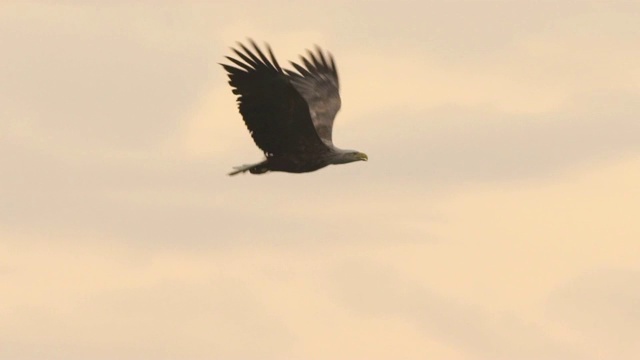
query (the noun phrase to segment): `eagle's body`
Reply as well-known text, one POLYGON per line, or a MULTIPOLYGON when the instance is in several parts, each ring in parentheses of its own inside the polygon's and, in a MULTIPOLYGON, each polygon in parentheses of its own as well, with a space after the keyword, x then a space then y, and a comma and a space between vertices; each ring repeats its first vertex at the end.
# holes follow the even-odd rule
POLYGON ((334 146, 332 140, 332 131, 334 119, 341 105, 338 76, 333 58, 329 55, 328 59, 318 47, 315 54, 308 51, 308 58, 302 57, 303 66, 291 62, 296 71, 284 70, 278 64, 270 48, 267 46, 270 59, 251 41, 255 53, 240 44, 241 51, 232 49, 239 59, 227 57, 235 66, 222 64, 228 74, 234 94, 238 95, 238 108, 256 144, 264 153, 266 158, 263 162, 238 167, 230 175, 248 171, 254 174, 260 174, 270 171, 279 171, 295 173, 311 172, 332 164, 339 164, 368 159, 365 154, 351 150, 342 150, 334 146))

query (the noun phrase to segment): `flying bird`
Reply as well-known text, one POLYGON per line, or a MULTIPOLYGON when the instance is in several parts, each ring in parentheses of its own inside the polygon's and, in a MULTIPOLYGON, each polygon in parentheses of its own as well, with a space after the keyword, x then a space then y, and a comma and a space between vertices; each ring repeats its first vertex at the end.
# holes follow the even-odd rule
POLYGON ((227 73, 232 90, 237 97, 238 109, 256 145, 264 152, 265 160, 258 163, 235 167, 229 175, 234 175, 248 171, 253 174, 261 174, 271 171, 298 173, 311 172, 333 164, 343 164, 358 161, 368 161, 367 155, 359 151, 339 149, 333 145, 332 134, 334 119, 341 106, 338 75, 333 57, 316 46, 315 52, 307 51, 307 57, 300 56, 301 64, 290 62, 294 70, 281 69, 270 47, 266 45, 269 59, 253 40, 249 40, 252 50, 238 42, 238 49, 231 49, 237 57, 225 56, 233 65, 221 64, 227 73))

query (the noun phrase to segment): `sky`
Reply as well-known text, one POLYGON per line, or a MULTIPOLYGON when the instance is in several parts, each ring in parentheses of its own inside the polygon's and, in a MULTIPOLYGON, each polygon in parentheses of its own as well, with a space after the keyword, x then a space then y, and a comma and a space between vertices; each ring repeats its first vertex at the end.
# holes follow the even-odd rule
POLYGON ((634 1, 249 1, 239 2, 2 1, 0 11, 0 359, 132 359, 319 359, 574 360, 640 358, 640 3, 634 1), (262 160, 242 121, 220 63, 236 43, 250 38, 270 44, 282 65, 317 44, 334 54, 340 76, 342 103, 334 128, 334 144, 368 153, 369 161, 329 167, 310 174, 225 175, 235 166, 262 160))

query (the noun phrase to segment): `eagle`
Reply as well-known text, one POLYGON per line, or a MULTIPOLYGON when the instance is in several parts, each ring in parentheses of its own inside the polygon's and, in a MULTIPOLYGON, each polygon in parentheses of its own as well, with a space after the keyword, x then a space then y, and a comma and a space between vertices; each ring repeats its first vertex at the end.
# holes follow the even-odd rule
POLYGON ((280 67, 269 45, 265 44, 268 56, 249 38, 251 49, 239 42, 237 48, 231 48, 236 57, 225 56, 231 64, 220 64, 227 73, 232 90, 237 97, 238 109, 255 143, 264 153, 265 159, 258 163, 238 166, 228 175, 234 175, 248 171, 252 174, 262 174, 272 171, 295 173, 308 173, 335 164, 343 164, 359 161, 368 161, 367 155, 358 151, 340 149, 333 145, 332 132, 335 117, 341 106, 337 69, 332 55, 323 51, 320 47, 316 46, 314 52, 307 50, 307 56, 300 56, 300 63, 290 62, 293 70, 284 69, 280 67))

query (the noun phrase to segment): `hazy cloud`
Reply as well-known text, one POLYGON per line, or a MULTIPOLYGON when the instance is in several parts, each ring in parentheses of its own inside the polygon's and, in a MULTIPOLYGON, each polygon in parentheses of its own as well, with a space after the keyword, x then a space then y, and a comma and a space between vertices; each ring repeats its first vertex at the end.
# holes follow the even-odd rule
POLYGON ((28 359, 140 359, 423 358, 440 359, 552 359, 637 358, 637 242, 639 127, 640 105, 640 6, 627 2, 385 2, 339 1, 290 3, 280 0, 273 2, 223 2, 195 3, 3 2, 0 6, 0 171, 0 357, 28 359), (220 65, 230 46, 248 36, 271 43, 282 64, 316 43, 335 53, 341 77, 343 106, 336 123, 335 144, 367 152, 370 162, 331 167, 308 175, 225 176, 232 166, 259 160, 262 155, 249 138, 220 65))
POLYGON ((571 344, 564 344, 545 331, 541 325, 525 321, 512 314, 487 311, 473 305, 473 299, 464 302, 435 293, 422 285, 401 279, 391 269, 360 261, 355 261, 336 268, 332 279, 336 287, 337 294, 351 311, 362 312, 369 316, 384 317, 389 316, 401 318, 405 321, 413 323, 425 332, 425 336, 437 338, 469 354, 470 358, 493 359, 564 359, 587 358, 584 354, 572 350, 571 344))
POLYGON ((612 269, 594 269, 569 281, 552 292, 547 306, 550 316, 576 333, 579 338, 597 349, 602 339, 615 344, 614 354, 621 358, 627 358, 633 356, 640 349, 637 342, 637 332, 640 327, 640 311, 638 305, 640 301, 640 272, 636 270, 612 269))
POLYGON ((570 106, 557 112, 532 115, 522 115, 503 113, 489 110, 449 106, 419 113, 405 113, 401 111, 391 111, 376 115, 373 121, 377 126, 386 120, 393 124, 392 129, 382 128, 371 130, 379 135, 366 140, 366 144, 375 151, 372 155, 372 170, 383 172, 392 167, 393 175, 422 180, 431 186, 436 185, 484 181, 497 181, 547 178, 586 163, 614 160, 639 153, 640 147, 636 134, 640 133, 640 125, 636 119, 640 116, 640 96, 629 94, 591 93, 575 100, 570 106))

